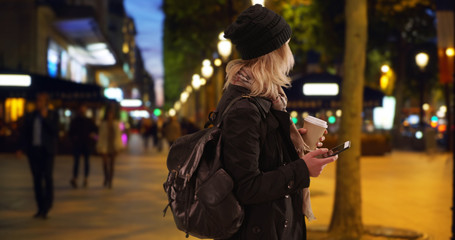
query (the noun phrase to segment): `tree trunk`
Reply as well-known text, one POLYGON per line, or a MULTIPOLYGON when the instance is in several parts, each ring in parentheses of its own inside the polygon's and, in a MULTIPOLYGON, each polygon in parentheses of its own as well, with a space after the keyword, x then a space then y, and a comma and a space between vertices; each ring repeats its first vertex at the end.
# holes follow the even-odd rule
POLYGON ((362 235, 363 231, 361 208, 361 190, 360 167, 362 122, 363 100, 364 75, 366 56, 367 30, 367 0, 346 0, 345 5, 346 31, 344 61, 344 73, 342 87, 342 114, 339 141, 351 140, 351 149, 339 155, 336 165, 336 186, 334 208, 329 229, 330 236, 334 239, 360 239, 362 235))
POLYGON ((396 101, 395 115, 392 133, 392 146, 396 148, 402 148, 403 146, 402 139, 400 131, 401 122, 403 118, 403 114, 402 112, 404 104, 404 95, 406 76, 406 57, 408 53, 409 49, 408 45, 404 39, 399 35, 402 33, 398 33, 397 39, 399 39, 396 50, 398 55, 395 62, 396 70, 396 74, 397 78, 396 78, 394 94, 396 101))

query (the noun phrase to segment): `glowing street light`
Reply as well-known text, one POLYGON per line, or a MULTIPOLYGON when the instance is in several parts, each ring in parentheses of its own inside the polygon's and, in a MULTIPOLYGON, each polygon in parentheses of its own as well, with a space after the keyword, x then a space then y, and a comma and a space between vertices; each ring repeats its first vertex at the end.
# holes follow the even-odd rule
POLYGON ((176 103, 175 101, 174 108, 177 112, 178 111, 181 109, 181 104, 178 100, 176 103))
POLYGON ((207 81, 205 78, 200 78, 200 82, 201 86, 202 86, 206 85, 207 81))
POLYGON ((192 82, 191 83, 192 87, 196 90, 198 90, 202 84, 200 76, 198 74, 194 74, 192 78, 192 82))
POLYGON ((226 61, 230 55, 232 51, 232 44, 229 39, 224 38, 224 32, 223 32, 219 34, 219 41, 217 46, 219 54, 220 54, 223 59, 224 60, 226 61))
POLYGON ((430 105, 428 103, 424 103, 422 106, 422 108, 424 111, 428 111, 430 109, 430 105))
POLYGON ((251 0, 252 4, 252 5, 259 4, 263 6, 264 6, 264 0, 251 0))
POLYGON ((188 94, 191 94, 193 89, 192 88, 190 85, 188 85, 185 90, 188 94))
POLYGON ((168 116, 174 117, 176 114, 176 110, 172 108, 171 108, 168 113, 170 115, 168 116))
POLYGON ((298 113, 296 111, 292 111, 290 114, 291 117, 296 118, 298 117, 298 113))
POLYGON ((189 93, 187 92, 183 92, 182 94, 181 92, 180 99, 181 103, 185 103, 187 100, 189 96, 189 93))
POLYGON ((221 66, 222 62, 221 59, 218 58, 214 60, 214 65, 217 67, 221 66))
POLYGON ((454 48, 447 48, 445 53, 447 53, 445 54, 449 57, 453 57, 455 55, 455 51, 454 48))
POLYGON ((424 52, 420 52, 415 56, 415 60, 417 65, 423 71, 427 65, 429 60, 429 58, 428 54, 424 52))
POLYGON ((202 64, 203 65, 201 69, 202 76, 207 79, 209 79, 213 74, 213 66, 212 68, 210 60, 206 59, 205 59, 202 64))
POLYGON ((389 65, 385 64, 381 66, 381 71, 382 73, 386 73, 390 71, 390 69, 389 65))
POLYGON ((342 115, 342 111, 343 110, 339 109, 335 111, 337 112, 334 114, 338 117, 341 117, 342 115))
MULTIPOLYGON (((419 123, 420 129, 424 129, 424 120, 423 122, 425 108, 427 107, 424 103, 424 82, 423 75, 419 78, 420 86, 420 95, 419 99, 420 111, 420 121, 419 123)), ((415 59, 417 65, 423 73, 429 61, 429 57, 427 53, 423 52, 419 52, 421 53, 416 54, 415 59)), ((429 109, 429 104, 428 107, 429 109)))

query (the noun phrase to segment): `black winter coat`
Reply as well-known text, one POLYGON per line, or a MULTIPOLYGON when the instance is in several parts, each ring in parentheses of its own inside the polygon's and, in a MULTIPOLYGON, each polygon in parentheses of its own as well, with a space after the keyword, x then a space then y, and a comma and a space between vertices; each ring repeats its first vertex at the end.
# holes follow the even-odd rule
MULTIPOLYGON (((231 176, 235 182, 234 191, 240 203, 244 206, 245 218, 239 231, 229 239, 266 240, 299 240, 306 239, 306 229, 304 217, 302 210, 302 188, 309 187, 310 179, 306 163, 298 157, 290 138, 290 117, 288 113, 271 109, 272 102, 267 99, 258 97, 253 99, 246 98, 239 101, 232 107, 229 113, 224 119, 222 127, 222 138, 223 162, 225 169, 231 176)), ((216 110, 221 113, 234 98, 250 93, 248 89, 231 84, 224 94, 216 110)))
POLYGON ((78 114, 70 123, 69 131, 68 133, 72 143, 73 149, 74 150, 86 152, 90 152, 95 144, 94 139, 90 135, 98 132, 95 123, 89 118, 78 114))
POLYGON ((42 145, 47 152, 48 153, 53 155, 57 153, 58 131, 58 117, 57 112, 53 111, 49 111, 47 118, 42 118, 39 112, 35 110, 32 112, 25 115, 20 125, 20 137, 19 146, 20 150, 24 151, 27 155, 31 153, 32 144, 33 138, 33 131, 34 121, 37 116, 41 118, 41 139, 42 145))

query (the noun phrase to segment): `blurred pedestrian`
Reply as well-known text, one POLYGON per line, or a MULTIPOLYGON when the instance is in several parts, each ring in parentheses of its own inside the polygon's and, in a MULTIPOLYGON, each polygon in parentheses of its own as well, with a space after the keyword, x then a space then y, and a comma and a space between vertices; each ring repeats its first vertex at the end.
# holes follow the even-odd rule
POLYGON ((169 146, 172 146, 173 142, 179 137, 181 136, 181 126, 176 117, 174 116, 175 117, 170 117, 168 121, 163 127, 164 138, 168 141, 169 146))
POLYGON ((153 145, 156 149, 158 146, 158 126, 157 121, 156 121, 153 119, 151 119, 150 135, 151 135, 153 141, 153 145))
POLYGON ((149 140, 152 135, 152 123, 151 119, 147 118, 143 118, 141 124, 140 132, 143 138, 144 150, 148 150, 149 140))
POLYGON ((93 120, 86 116, 87 106, 84 104, 80 105, 76 115, 71 121, 69 131, 69 136, 72 144, 74 161, 73 170, 73 176, 70 183, 73 188, 77 188, 78 186, 77 182, 79 169, 79 160, 82 154, 84 160, 84 177, 83 186, 87 187, 88 183, 88 179, 90 167, 89 159, 94 141, 97 131, 96 125, 94 124, 93 120))
POLYGON ((309 187, 310 177, 317 177, 325 165, 335 160, 337 156, 326 158, 319 156, 329 151, 325 149, 318 149, 305 154, 291 137, 296 133, 300 139, 305 130, 300 132, 291 121, 289 113, 285 111, 287 98, 281 88, 290 86, 291 81, 288 75, 294 64, 293 56, 288 44, 291 36, 291 28, 281 16, 257 3, 243 11, 237 18, 224 32, 224 37, 231 40, 235 45, 242 58, 233 60, 226 66, 227 78, 223 95, 216 109, 223 117, 222 134, 222 156, 224 168, 234 181, 234 190, 237 198, 245 210, 244 220, 238 231, 230 239, 242 239, 297 240, 306 239, 304 196, 303 189, 309 187), (234 99, 238 99, 226 115, 222 115, 224 111, 234 99))
POLYGON ((164 126, 164 122, 162 117, 161 116, 157 118, 156 125, 156 146, 159 152, 161 152, 163 148, 163 144, 164 130, 163 131, 164 126))
POLYGON ((100 125, 99 130, 98 141, 96 147, 98 153, 101 154, 103 162, 104 179, 103 186, 105 187, 112 188, 112 182, 114 173, 115 159, 118 153, 123 149, 123 145, 121 137, 121 132, 115 109, 110 107, 106 111, 103 120, 100 125))
POLYGON ((27 155, 33 179, 35 199, 37 204, 38 210, 34 216, 36 218, 41 218, 46 219, 51 208, 52 208, 54 195, 53 174, 54 158, 57 150, 58 132, 58 115, 53 111, 48 108, 49 102, 49 95, 46 93, 38 93, 36 97, 36 106, 34 111, 25 115, 20 130, 20 149, 17 153, 20 158, 23 151, 27 155))

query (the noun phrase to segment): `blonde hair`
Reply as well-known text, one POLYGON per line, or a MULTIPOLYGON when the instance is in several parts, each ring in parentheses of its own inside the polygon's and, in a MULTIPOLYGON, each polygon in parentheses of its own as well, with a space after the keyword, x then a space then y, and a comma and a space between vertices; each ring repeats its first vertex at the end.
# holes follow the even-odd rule
POLYGON ((269 98, 278 96, 279 92, 279 87, 285 87, 287 88, 291 86, 291 80, 288 76, 289 71, 291 70, 294 64, 294 58, 287 41, 280 48, 258 58, 247 60, 238 59, 230 61, 227 65, 226 69, 227 77, 226 75, 227 80, 224 86, 225 90, 232 83, 237 73, 242 69, 247 69, 249 76, 253 80, 252 83, 250 96, 260 96, 269 98))

